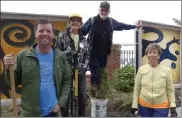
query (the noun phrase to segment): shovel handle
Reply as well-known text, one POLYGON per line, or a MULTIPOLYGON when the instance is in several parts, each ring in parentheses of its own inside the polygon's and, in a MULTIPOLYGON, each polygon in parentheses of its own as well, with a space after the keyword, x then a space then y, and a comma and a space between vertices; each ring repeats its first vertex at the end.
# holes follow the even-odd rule
POLYGON ((13 103, 13 115, 14 117, 18 117, 18 113, 16 101, 16 95, 15 88, 14 75, 14 66, 12 65, 11 64, 9 68, 10 76, 11 90, 12 97, 13 103))
POLYGON ((76 68, 75 73, 75 97, 78 97, 78 70, 76 68))

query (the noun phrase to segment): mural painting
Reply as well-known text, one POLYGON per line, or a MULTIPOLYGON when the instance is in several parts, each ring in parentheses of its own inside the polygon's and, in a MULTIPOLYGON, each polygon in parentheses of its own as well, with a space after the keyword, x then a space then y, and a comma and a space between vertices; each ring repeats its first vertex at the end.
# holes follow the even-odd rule
POLYGON ((144 26, 143 28, 142 37, 142 65, 148 63, 147 58, 145 55, 145 50, 147 46, 151 43, 158 43, 162 48, 162 54, 160 58, 160 63, 170 68, 171 70, 174 84, 179 84, 180 82, 180 46, 180 31, 169 30, 160 28, 156 28, 144 26))

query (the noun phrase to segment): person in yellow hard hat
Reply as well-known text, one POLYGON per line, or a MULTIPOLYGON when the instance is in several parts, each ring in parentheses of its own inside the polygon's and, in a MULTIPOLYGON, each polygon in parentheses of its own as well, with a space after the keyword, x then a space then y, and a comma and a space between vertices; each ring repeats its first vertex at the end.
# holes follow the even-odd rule
MULTIPOLYGON (((76 58, 78 61, 78 73, 79 71, 78 78, 78 100, 79 98, 78 105, 79 107, 78 112, 78 116, 80 116, 84 117, 85 115, 85 108, 86 90, 86 80, 85 75, 88 65, 88 54, 87 50, 88 46, 86 40, 86 39, 81 32, 80 29, 82 26, 82 17, 78 14, 71 14, 69 17, 69 26, 66 31, 67 32, 60 33, 60 34, 56 42, 56 47, 62 51, 64 52, 67 57, 68 62, 72 71, 73 79, 74 77, 74 57, 77 56, 76 58)), ((62 115, 63 117, 67 117, 68 116, 69 100, 67 103, 67 108, 62 108, 62 115)))

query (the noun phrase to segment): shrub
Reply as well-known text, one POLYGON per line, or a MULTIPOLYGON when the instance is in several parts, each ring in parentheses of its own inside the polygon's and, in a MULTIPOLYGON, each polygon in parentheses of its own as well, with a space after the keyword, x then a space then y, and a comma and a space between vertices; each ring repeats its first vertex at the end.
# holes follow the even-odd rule
POLYGON ((97 87, 96 86, 92 86, 89 88, 88 88, 90 92, 91 97, 98 99, 103 99, 112 98, 111 87, 108 79, 108 75, 106 70, 105 68, 101 68, 100 71, 101 75, 101 79, 100 82, 101 80, 101 85, 97 87))
POLYGON ((114 72, 112 80, 111 81, 113 82, 111 82, 115 90, 116 89, 118 91, 128 92, 132 92, 134 87, 134 66, 128 65, 124 67, 119 69, 114 72))

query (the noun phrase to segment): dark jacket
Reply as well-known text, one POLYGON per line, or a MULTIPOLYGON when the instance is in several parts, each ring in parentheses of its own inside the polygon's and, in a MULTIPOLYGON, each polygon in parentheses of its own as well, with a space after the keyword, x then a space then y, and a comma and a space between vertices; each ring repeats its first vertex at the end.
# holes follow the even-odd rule
POLYGON ((60 34, 56 42, 55 46, 62 51, 63 51, 63 52, 67 57, 68 62, 71 68, 72 71, 74 69, 74 65, 75 61, 76 58, 77 59, 78 69, 79 73, 85 73, 87 69, 89 60, 89 46, 86 39, 82 33, 81 32, 77 33, 79 34, 78 49, 77 52, 74 44, 75 44, 75 43, 73 39, 71 38, 70 29, 71 28, 67 28, 66 32, 60 33, 60 34), (75 59, 73 58, 75 57, 75 59))
POLYGON ((107 19, 103 21, 101 20, 99 15, 98 15, 94 17, 95 21, 94 19, 93 29, 91 29, 91 24, 91 18, 89 18, 83 26, 81 30, 83 34, 83 35, 87 35, 89 32, 91 30, 92 44, 92 48, 91 55, 95 55, 98 56, 98 55, 102 56, 109 55, 111 51, 112 43, 112 39, 113 31, 117 31, 128 30, 136 28, 136 25, 130 25, 119 22, 112 18, 112 27, 109 18, 105 18, 107 19))
MULTIPOLYGON (((30 48, 22 50, 17 56, 16 63, 14 67, 15 81, 15 86, 22 85, 21 94, 21 108, 22 106, 21 116, 28 117, 39 117, 41 116, 40 111, 40 68, 38 59, 34 50, 34 49, 36 45, 35 45, 30 48)), ((68 65, 66 58, 66 57, 62 52, 57 49, 53 48, 54 52, 54 80, 56 89, 56 93, 58 101, 58 103, 61 107, 65 106, 66 100, 67 102, 69 91, 70 93, 71 79, 71 72, 68 65)), ((9 72, 5 70, 6 77, 6 81, 9 87, 10 85, 9 72)))

